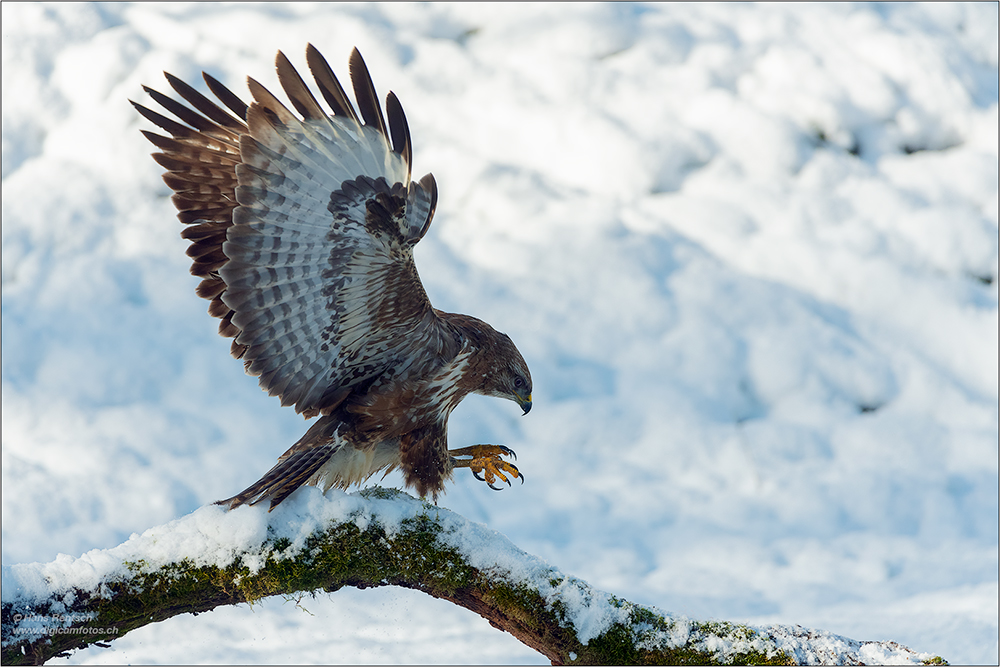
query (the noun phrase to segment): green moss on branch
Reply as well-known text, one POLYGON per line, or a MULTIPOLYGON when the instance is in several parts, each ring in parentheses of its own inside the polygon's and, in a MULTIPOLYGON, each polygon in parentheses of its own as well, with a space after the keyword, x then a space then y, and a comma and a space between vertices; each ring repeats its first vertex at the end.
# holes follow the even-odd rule
MULTIPOLYGON (((361 521, 357 517, 318 528, 296 547, 286 538, 273 537, 247 552, 260 567, 251 568, 239 553, 227 567, 197 565, 189 558, 153 567, 142 559, 124 563, 125 567, 89 591, 77 587, 44 600, 3 602, 2 613, 3 664, 39 663, 92 644, 104 645, 136 628, 184 613, 200 613, 224 605, 253 603, 270 596, 335 591, 347 585, 362 588, 392 585, 415 589, 470 609, 558 664, 794 664, 794 657, 773 637, 746 626, 722 622, 703 623, 665 616, 657 611, 592 590, 587 584, 551 569, 537 581, 525 580, 499 568, 479 569, 447 539, 449 532, 468 530, 474 525, 446 510, 425 504, 387 529, 374 510, 361 521), (586 637, 571 611, 582 600, 604 603, 613 617, 597 636, 586 637), (57 621, 32 625, 31 618, 57 621), (450 518, 448 529, 439 520, 443 514, 450 518), (48 634, 39 634, 40 627, 48 627, 48 634)), ((360 498, 414 504, 404 493, 377 489, 363 492, 360 498)), ((840 657, 845 661, 858 660, 854 654, 840 657)), ((507 540, 496 533, 490 539, 507 540)))

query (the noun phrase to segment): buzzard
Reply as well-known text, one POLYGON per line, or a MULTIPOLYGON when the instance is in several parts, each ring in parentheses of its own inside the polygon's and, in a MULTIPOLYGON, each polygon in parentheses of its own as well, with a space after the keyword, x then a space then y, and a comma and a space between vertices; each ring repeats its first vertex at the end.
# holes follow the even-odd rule
POLYGON ((221 320, 219 334, 233 338, 231 352, 266 391, 308 418, 320 417, 262 478, 240 493, 219 503, 232 508, 269 499, 271 510, 302 484, 345 488, 381 471, 402 470, 406 485, 435 500, 456 468, 466 467, 487 484, 524 476, 503 457, 514 453, 501 445, 479 445, 448 451, 447 424, 450 413, 468 393, 512 399, 527 413, 531 407, 532 383, 528 367, 510 338, 477 318, 433 309, 418 275, 412 249, 427 232, 435 211, 438 190, 432 174, 411 181, 412 146, 405 116, 396 95, 389 92, 383 112, 364 61, 356 48, 348 61, 358 112, 322 55, 310 43, 305 51, 309 69, 332 114, 326 113, 284 54, 277 52, 277 76, 296 114, 250 77, 250 106, 206 72, 203 78, 218 104, 167 72, 169 86, 191 106, 144 86, 153 100, 181 122, 133 102, 139 113, 171 136, 142 132, 160 151, 152 156, 164 169, 193 262, 191 272, 202 279, 196 294, 210 301, 209 313, 221 320))

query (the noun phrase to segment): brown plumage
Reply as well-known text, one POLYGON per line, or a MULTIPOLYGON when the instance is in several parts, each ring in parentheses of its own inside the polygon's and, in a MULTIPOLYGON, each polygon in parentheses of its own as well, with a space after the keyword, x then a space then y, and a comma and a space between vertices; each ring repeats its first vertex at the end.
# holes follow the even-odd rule
POLYGON ((223 107, 167 73, 168 83, 191 107, 144 86, 151 98, 183 124, 133 102, 138 112, 171 136, 142 132, 161 151, 152 155, 167 171, 163 180, 172 188, 194 274, 202 279, 196 294, 210 301, 209 313, 221 320, 219 334, 233 338, 232 353, 267 392, 316 422, 257 483, 223 502, 233 507, 270 498, 272 509, 302 484, 343 487, 363 482, 376 472, 402 468, 407 486, 436 499, 455 467, 469 467, 488 482, 523 476, 500 456, 513 454, 503 446, 480 445, 452 451, 447 450, 447 419, 453 409, 470 392, 515 400, 527 414, 531 406, 531 378, 526 364, 510 338, 473 317, 433 309, 417 274, 411 251, 431 224, 437 198, 436 184, 430 173, 416 182, 410 179, 412 148, 406 119, 396 96, 389 92, 384 116, 365 63, 355 48, 349 66, 360 116, 324 58, 309 44, 306 61, 333 115, 327 115, 287 58, 279 51, 276 63, 279 81, 297 115, 252 78, 247 82, 254 101, 249 106, 207 73, 205 83, 223 107))

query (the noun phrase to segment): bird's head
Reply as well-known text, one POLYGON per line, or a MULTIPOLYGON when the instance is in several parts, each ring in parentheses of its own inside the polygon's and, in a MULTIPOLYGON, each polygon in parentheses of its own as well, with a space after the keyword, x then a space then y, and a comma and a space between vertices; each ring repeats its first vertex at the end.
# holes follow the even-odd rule
POLYGON ((510 338, 505 334, 497 332, 495 344, 495 362, 490 372, 484 380, 483 394, 511 400, 518 404, 526 415, 532 407, 532 380, 527 365, 522 356, 510 338))

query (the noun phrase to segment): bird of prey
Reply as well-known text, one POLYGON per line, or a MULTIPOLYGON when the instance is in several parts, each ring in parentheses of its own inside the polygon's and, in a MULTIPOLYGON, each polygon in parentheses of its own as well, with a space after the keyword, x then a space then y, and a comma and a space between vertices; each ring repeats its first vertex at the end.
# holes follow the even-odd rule
POLYGON ((383 112, 364 61, 355 48, 349 62, 357 112, 324 57, 310 43, 305 51, 308 67, 332 114, 326 113, 284 54, 277 52, 277 77, 295 112, 249 77, 250 106, 206 72, 203 79, 218 103, 166 72, 170 87, 191 106, 144 86, 153 100, 181 122, 133 102, 139 113, 171 136, 142 132, 160 150, 152 156, 164 169, 193 262, 191 272, 202 279, 196 294, 210 301, 209 313, 221 320, 219 334, 233 338, 231 352, 268 393, 315 422, 263 477, 239 494, 219 502, 232 508, 269 499, 272 510, 302 484, 346 488, 382 471, 401 469, 407 486, 435 501, 456 468, 467 467, 486 484, 524 476, 504 457, 514 453, 502 445, 477 445, 448 451, 447 426, 450 413, 467 394, 474 393, 514 400, 526 414, 531 407, 532 383, 528 367, 510 338, 477 318, 433 309, 418 275, 412 249, 426 233, 434 215, 438 191, 432 174, 411 181, 412 146, 405 116, 396 95, 389 92, 383 112))

